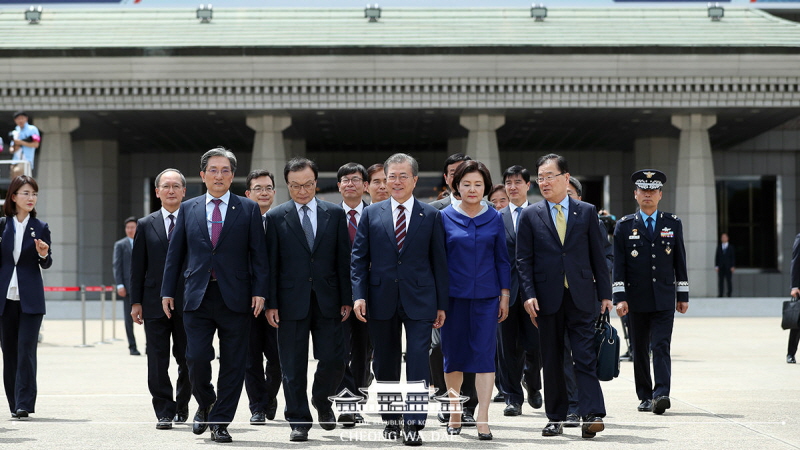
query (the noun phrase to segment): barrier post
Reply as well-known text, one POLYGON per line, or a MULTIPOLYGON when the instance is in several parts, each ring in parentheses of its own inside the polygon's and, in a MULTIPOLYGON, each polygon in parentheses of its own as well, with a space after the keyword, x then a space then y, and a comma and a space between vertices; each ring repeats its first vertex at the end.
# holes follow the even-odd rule
POLYGON ((101 293, 100 297, 101 315, 101 337, 100 341, 94 343, 97 345, 104 344, 110 344, 105 339, 105 311, 106 295, 105 286, 100 286, 99 289, 101 293))
MULTIPOLYGON (((116 308, 117 297, 116 286, 110 286, 111 296, 111 301, 112 319, 111 323, 112 327, 112 337, 111 341, 121 341, 123 340, 116 337, 116 318, 117 306, 116 308)), ((124 313, 123 315, 123 323, 124 321, 124 313)))
POLYGON ((93 345, 87 345, 86 342, 86 294, 85 285, 80 286, 81 298, 81 310, 82 332, 82 345, 76 345, 76 347, 81 348, 93 347, 93 345))

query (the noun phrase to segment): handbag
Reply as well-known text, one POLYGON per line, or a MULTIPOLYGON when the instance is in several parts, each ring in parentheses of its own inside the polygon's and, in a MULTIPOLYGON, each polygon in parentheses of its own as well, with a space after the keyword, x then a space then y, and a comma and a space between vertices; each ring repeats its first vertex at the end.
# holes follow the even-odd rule
POLYGON ((791 300, 783 302, 783 307, 781 327, 784 329, 796 329, 800 328, 800 300, 794 296, 791 300))
POLYGON ((619 339, 617 331, 610 323, 610 317, 608 312, 600 315, 595 324, 595 332, 594 341, 597 358, 597 365, 596 370, 597 376, 600 381, 609 381, 619 376, 620 370, 620 355, 621 343, 619 339))

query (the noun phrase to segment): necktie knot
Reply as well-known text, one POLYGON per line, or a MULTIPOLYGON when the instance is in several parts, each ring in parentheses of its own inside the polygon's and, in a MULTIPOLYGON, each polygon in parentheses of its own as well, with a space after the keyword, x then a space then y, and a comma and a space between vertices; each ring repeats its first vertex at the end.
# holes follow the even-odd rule
POLYGON ((214 206, 219 206, 221 204, 222 200, 220 199, 213 199, 210 201, 216 205, 214 206))
MULTIPOLYGON (((523 208, 520 206, 519 206, 515 208, 515 210, 518 214, 522 212, 523 208)), ((558 206, 560 206, 559 204, 558 206)))
POLYGON ((357 213, 357 211, 353 209, 349 211, 349 214, 351 218, 355 218, 355 217, 357 213))
POLYGON ((174 216, 173 214, 169 214, 168 217, 172 222, 174 220, 174 216))
POLYGON ((555 206, 554 204, 554 208, 556 208, 559 213, 562 211, 562 205, 560 204, 556 204, 555 206))
POLYGON ((405 208, 403 208, 405 207, 401 204, 397 206, 397 210, 400 212, 403 212, 405 208))

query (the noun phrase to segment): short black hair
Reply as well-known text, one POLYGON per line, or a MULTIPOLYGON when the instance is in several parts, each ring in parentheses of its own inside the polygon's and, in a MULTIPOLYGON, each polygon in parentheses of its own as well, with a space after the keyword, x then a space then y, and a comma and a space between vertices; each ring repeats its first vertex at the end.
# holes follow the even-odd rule
POLYGON ((126 218, 124 222, 124 225, 126 225, 131 222, 137 223, 137 219, 135 216, 131 216, 127 218, 126 218))
POLYGON ((529 183, 531 178, 530 172, 527 169, 520 165, 513 165, 505 170, 502 176, 504 184, 508 177, 516 175, 520 175, 526 183, 529 183))
POLYGON ((455 195, 460 197, 461 195, 458 190, 458 186, 461 180, 466 174, 474 172, 480 173, 482 175, 484 183, 484 196, 487 196, 492 186, 491 176, 489 170, 482 162, 478 161, 468 160, 457 168, 454 174, 453 183, 453 191, 455 195))
POLYGON ((259 170, 254 170, 249 173, 246 179, 246 190, 250 190, 252 180, 258 178, 266 176, 270 178, 273 184, 274 189, 275 181, 273 174, 267 170, 263 169, 257 169, 259 170))
POLYGON ((456 153, 449 156, 445 161, 443 168, 442 173, 446 176, 448 172, 448 166, 458 162, 467 161, 473 160, 468 156, 461 153, 456 153))
POLYGON ((368 175, 366 181, 367 183, 371 183, 372 176, 376 173, 381 172, 385 174, 384 169, 384 165, 381 163, 376 163, 367 168, 367 173, 368 175))
POLYGON ((318 167, 315 162, 309 159, 300 157, 296 157, 289 160, 286 164, 284 168, 284 174, 285 182, 288 183, 288 174, 291 172, 296 172, 301 171, 307 168, 311 168, 314 174, 314 180, 316 181, 318 178, 318 167))
POLYGON ((569 182, 575 189, 576 193, 578 197, 582 197, 582 186, 579 180, 575 177, 570 177, 569 182))
POLYGON ((356 173, 360 174, 364 182, 369 183, 367 171, 360 163, 350 162, 343 165, 338 169, 337 176, 337 182, 339 182, 343 176, 350 175, 356 173))
POLYGON ((538 173, 538 169, 549 161, 551 160, 555 160, 558 168, 561 173, 568 173, 569 171, 567 160, 563 156, 552 153, 550 153, 539 158, 536 163, 537 175, 538 173))

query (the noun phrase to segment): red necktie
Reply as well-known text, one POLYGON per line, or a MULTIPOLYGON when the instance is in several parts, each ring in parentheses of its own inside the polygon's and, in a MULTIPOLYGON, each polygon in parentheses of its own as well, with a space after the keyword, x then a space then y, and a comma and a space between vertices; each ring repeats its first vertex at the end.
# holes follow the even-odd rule
POLYGON ((402 249, 404 241, 406 234, 406 218, 404 213, 404 209, 405 209, 403 205, 398 205, 397 209, 398 211, 398 217, 396 221, 395 230, 396 239, 398 250, 402 249))
POLYGON ((357 230, 357 226, 355 218, 357 211, 352 209, 349 211, 348 230, 351 247, 352 247, 357 230))

